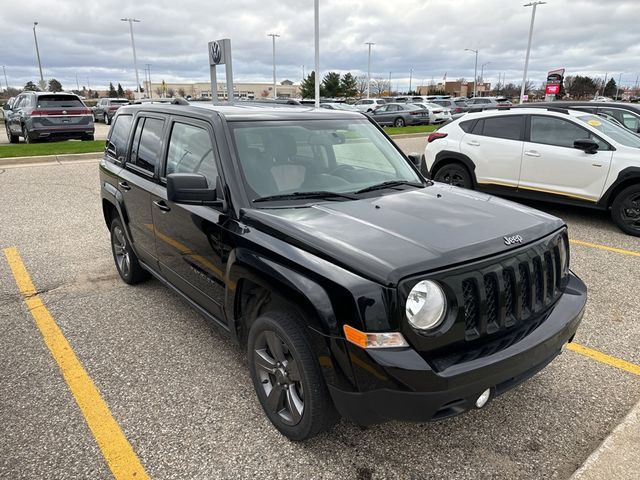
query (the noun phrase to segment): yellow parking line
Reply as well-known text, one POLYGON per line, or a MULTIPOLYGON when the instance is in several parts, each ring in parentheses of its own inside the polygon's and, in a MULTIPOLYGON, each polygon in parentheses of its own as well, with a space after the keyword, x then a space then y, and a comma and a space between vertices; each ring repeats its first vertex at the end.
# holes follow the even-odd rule
POLYGON ((584 246, 613 252, 627 255, 640 257, 640 252, 616 248, 598 244, 577 240, 572 239, 570 242, 572 244, 584 246))
POLYGON ((52 356, 57 363, 65 380, 79 407, 115 479, 145 479, 149 478, 136 454, 115 420, 97 388, 76 356, 62 332, 40 298, 16 248, 7 248, 3 249, 16 283, 33 318, 52 356))
POLYGON ((610 356, 593 349, 574 343, 569 343, 566 348, 568 349, 597 361, 634 374, 636 375, 640 375, 640 366, 615 357, 610 356))

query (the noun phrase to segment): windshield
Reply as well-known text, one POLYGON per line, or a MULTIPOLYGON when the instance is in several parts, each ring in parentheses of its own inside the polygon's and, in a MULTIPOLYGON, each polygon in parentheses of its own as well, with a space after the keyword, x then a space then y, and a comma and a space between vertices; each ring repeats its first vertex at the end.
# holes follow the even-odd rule
POLYGON ((583 122, 595 128, 620 144, 631 147, 640 148, 640 138, 623 127, 616 125, 609 121, 599 116, 593 115, 582 115, 577 117, 583 122))
POLYGON ((306 192, 331 194, 349 194, 389 181, 408 182, 423 185, 423 181, 394 146, 376 127, 366 120, 353 119, 337 120, 325 120, 244 122, 229 122, 243 179, 251 200, 275 196, 298 194, 296 198, 303 199, 306 192))

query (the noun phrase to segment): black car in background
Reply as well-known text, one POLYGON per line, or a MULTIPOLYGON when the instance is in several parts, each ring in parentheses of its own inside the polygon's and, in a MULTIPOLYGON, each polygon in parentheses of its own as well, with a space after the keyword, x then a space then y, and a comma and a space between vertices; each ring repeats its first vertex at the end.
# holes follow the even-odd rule
POLYGON ((113 117, 119 107, 130 104, 129 100, 121 98, 101 98, 98 102, 92 109, 94 122, 103 121, 106 125, 110 124, 113 117))
POLYGON ((630 130, 634 133, 640 133, 640 105, 631 103, 619 102, 602 102, 580 101, 555 101, 551 102, 545 102, 527 103, 517 106, 528 108, 563 108, 567 109, 578 110, 603 116, 606 118, 613 119, 626 128, 630 130))
POLYGON ((26 144, 39 140, 55 140, 70 139, 93 140, 95 127, 91 110, 85 106, 81 99, 76 94, 62 93, 34 92, 24 92, 16 97, 12 106, 5 106, 5 127, 10 143, 17 143, 22 136, 26 144))
POLYGON ((283 105, 192 105, 144 104, 122 107, 115 117, 99 169, 102 211, 110 236, 115 267, 123 281, 133 284, 154 276, 181 295, 192 307, 246 349, 248 366, 259 403, 274 426, 292 440, 303 440, 331 427, 341 415, 363 425, 395 419, 420 422, 453 416, 484 405, 545 367, 575 335, 586 303, 586 287, 569 269, 569 247, 566 225, 558 218, 505 200, 429 181, 419 174, 420 155, 405 156, 371 119, 361 113, 283 105))

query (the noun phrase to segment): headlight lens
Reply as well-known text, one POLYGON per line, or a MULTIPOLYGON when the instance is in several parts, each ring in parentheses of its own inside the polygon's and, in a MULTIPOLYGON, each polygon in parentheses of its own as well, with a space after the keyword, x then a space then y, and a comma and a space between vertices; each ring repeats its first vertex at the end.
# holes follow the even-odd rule
POLYGON ((446 307, 446 298, 440 286, 434 282, 427 279, 416 284, 409 294, 406 303, 406 316, 411 326, 417 329, 422 330, 432 329, 439 325, 445 317, 446 307))
POLYGON ((559 252, 561 272, 562 277, 568 274, 569 268, 569 255, 567 242, 565 237, 562 235, 559 247, 559 252))

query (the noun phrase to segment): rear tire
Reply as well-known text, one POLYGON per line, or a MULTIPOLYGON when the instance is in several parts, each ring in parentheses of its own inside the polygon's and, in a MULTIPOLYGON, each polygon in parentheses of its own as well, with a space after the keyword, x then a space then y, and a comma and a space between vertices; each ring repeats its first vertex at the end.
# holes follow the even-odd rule
POLYGON ((27 129, 25 125, 23 125, 22 128, 22 135, 24 139, 24 143, 29 144, 33 143, 33 138, 32 140, 27 129))
POLYGON ((298 441, 306 440, 332 427, 339 418, 332 401, 307 332, 296 316, 286 311, 272 311, 259 316, 251 326, 248 337, 248 355, 249 369, 258 398, 268 418, 279 431, 291 440, 298 441))
POLYGON ((124 282, 128 284, 136 284, 146 280, 151 276, 148 272, 142 268, 135 253, 132 249, 125 234, 124 228, 119 218, 114 218, 111 223, 111 244, 113 256, 117 271, 124 282))
POLYGON ((109 115, 105 113, 103 118, 104 122, 106 125, 110 125, 110 121, 108 116, 109 115))
POLYGON ((81 137, 81 141, 94 141, 95 138, 93 134, 89 135, 84 135, 81 137))
POLYGON ((433 177, 433 180, 462 188, 473 189, 473 183, 470 175, 466 167, 459 163, 450 163, 438 168, 433 177))
POLYGON ((640 183, 626 188, 616 195, 611 207, 611 215, 614 222, 622 231, 630 235, 636 236, 640 236, 640 183))
POLYGON ((399 128, 405 126, 405 122, 404 119, 399 117, 400 118, 396 118, 394 122, 394 126, 399 128))

